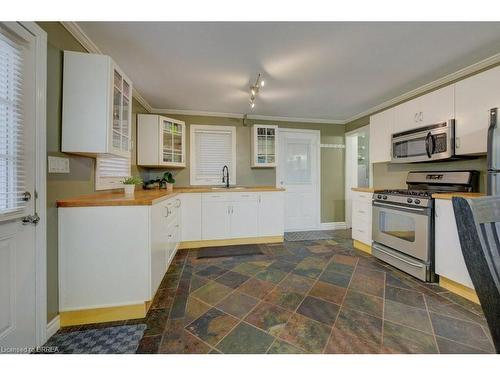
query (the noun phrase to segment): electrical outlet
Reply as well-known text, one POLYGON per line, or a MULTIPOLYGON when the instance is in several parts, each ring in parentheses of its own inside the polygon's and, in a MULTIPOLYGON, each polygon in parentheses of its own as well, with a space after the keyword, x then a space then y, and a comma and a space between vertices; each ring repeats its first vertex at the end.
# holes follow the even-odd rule
POLYGON ((67 158, 60 157, 48 156, 48 173, 68 173, 70 172, 69 163, 69 159, 67 158))

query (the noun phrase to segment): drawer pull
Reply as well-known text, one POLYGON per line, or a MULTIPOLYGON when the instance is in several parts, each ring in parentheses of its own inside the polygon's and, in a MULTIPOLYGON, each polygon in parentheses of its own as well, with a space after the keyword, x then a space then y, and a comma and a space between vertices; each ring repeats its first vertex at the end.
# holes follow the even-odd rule
POLYGON ((358 210, 358 213, 364 214, 367 212, 360 210, 358 210))

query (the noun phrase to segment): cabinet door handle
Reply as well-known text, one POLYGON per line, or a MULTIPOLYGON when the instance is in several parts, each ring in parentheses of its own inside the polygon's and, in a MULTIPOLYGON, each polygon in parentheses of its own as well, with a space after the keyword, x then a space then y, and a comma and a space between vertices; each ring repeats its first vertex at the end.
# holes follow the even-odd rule
POLYGON ((418 117, 419 119, 419 113, 418 112, 414 114, 414 122, 418 122, 419 121, 418 117))
POLYGON ((423 112, 420 112, 420 122, 422 122, 424 117, 423 116, 423 112))

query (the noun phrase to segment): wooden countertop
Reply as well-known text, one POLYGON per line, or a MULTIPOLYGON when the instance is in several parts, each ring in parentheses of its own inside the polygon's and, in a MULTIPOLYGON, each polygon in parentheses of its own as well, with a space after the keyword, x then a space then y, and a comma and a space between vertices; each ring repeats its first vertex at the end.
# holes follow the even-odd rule
POLYGON ((362 187, 354 187, 353 186, 352 191, 362 192, 366 192, 371 193, 375 192, 375 190, 381 190, 379 189, 370 188, 362 187))
POLYGON ((487 195, 483 193, 479 193, 459 192, 455 192, 453 193, 436 193, 432 194, 432 198, 439 199, 444 199, 451 200, 453 196, 454 197, 473 198, 477 198, 482 197, 487 195))
POLYGON ((118 190, 109 192, 98 193, 80 196, 72 198, 59 200, 57 202, 57 207, 87 207, 110 206, 125 206, 148 205, 152 205, 161 201, 174 197, 180 193, 227 192, 262 192, 283 191, 286 189, 269 186, 260 186, 256 187, 250 187, 232 188, 228 189, 224 188, 194 187, 176 188, 171 192, 164 189, 145 190, 141 189, 137 189, 133 197, 126 197, 123 191, 118 190))

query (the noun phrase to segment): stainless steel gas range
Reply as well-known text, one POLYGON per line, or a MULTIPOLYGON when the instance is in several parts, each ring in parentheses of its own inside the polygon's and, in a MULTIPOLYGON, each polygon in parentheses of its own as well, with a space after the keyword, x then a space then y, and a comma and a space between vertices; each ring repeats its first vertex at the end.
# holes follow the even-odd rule
POLYGON ((436 281, 434 270, 434 201, 431 194, 438 192, 466 192, 475 191, 477 187, 478 171, 434 171, 432 172, 409 172, 406 181, 408 189, 376 191, 373 195, 372 226, 372 255, 423 281, 432 282, 436 281))

